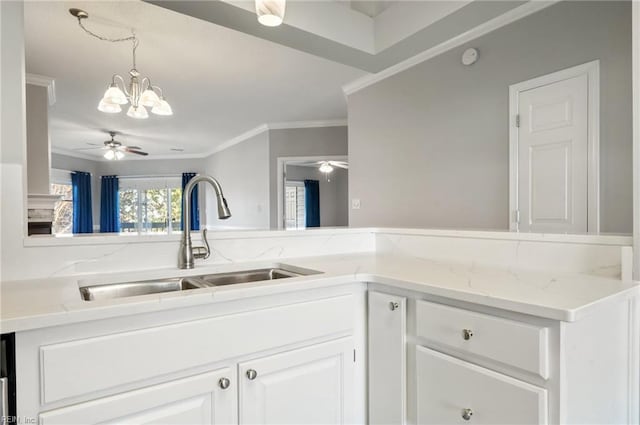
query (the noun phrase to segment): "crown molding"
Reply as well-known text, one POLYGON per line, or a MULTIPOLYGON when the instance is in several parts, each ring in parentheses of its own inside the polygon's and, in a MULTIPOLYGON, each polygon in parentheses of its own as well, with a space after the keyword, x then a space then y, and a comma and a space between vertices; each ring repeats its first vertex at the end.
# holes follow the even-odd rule
POLYGON ((230 147, 247 140, 264 132, 269 130, 268 124, 262 124, 237 136, 224 142, 213 149, 208 151, 204 153, 202 157, 207 157, 224 150, 230 148, 230 147))
MULTIPOLYGON (((333 127, 347 126, 347 119, 330 120, 298 121, 273 123, 269 124, 265 123, 258 126, 222 143, 213 149, 199 154, 152 155, 151 157, 128 157, 122 160, 137 160, 186 159, 203 159, 236 145, 269 130, 333 127)), ((97 162, 106 162, 110 161, 103 158, 85 154, 77 151, 56 147, 52 147, 51 152, 54 153, 97 162)))
POLYGON ((315 128, 326 127, 334 127, 347 126, 347 119, 338 119, 336 120, 326 120, 304 121, 287 122, 275 123, 266 124, 270 130, 283 129, 315 128))
MULTIPOLYGON (((152 160, 159 160, 202 159, 207 156, 203 154, 171 154, 167 155, 151 155, 150 157, 128 156, 118 161, 129 161, 152 160)), ((112 160, 108 160, 101 156, 94 156, 72 150, 55 147, 51 147, 51 153, 63 155, 76 158, 88 160, 96 162, 112 162, 112 160)))
POLYGON ((203 158, 215 154, 247 140, 264 132, 270 130, 291 129, 314 128, 347 126, 347 119, 336 119, 334 120, 320 120, 298 121, 271 123, 264 123, 221 144, 215 148, 203 154, 203 158))
POLYGON ((28 84, 45 87, 47 88, 48 100, 50 106, 55 104, 56 100, 55 79, 51 77, 35 74, 27 73, 25 76, 25 80, 26 84, 28 84))
POLYGON ((377 73, 364 76, 344 85, 342 88, 345 95, 348 96, 367 87, 406 70, 443 53, 489 33, 500 28, 546 8, 558 2, 559 0, 532 0, 503 14, 454 37, 377 73))

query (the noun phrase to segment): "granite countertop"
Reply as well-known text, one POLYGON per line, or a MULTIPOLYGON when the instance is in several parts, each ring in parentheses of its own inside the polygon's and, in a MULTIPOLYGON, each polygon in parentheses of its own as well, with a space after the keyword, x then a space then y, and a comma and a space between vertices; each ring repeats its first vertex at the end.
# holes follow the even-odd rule
POLYGON ((363 282, 380 284, 550 319, 570 322, 578 320, 600 304, 623 297, 640 294, 640 285, 611 278, 574 273, 519 270, 430 260, 419 257, 363 253, 357 254, 281 259, 276 262, 242 262, 220 266, 202 266, 186 271, 173 268, 75 277, 3 282, 1 293, 0 329, 3 333, 28 330, 92 320, 206 304, 293 291, 363 282), (79 286, 223 272, 268 267, 280 264, 318 270, 321 274, 293 278, 115 299, 86 302, 80 299, 79 286))

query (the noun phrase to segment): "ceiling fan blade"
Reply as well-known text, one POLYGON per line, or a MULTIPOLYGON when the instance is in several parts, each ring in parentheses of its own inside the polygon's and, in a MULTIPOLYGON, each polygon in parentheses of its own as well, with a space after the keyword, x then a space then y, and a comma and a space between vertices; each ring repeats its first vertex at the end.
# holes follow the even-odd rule
POLYGON ((124 146, 122 147, 134 150, 140 150, 143 148, 136 146, 124 146))
POLYGON ((347 163, 343 161, 329 161, 330 166, 334 166, 339 168, 348 169, 348 163, 347 163))
POLYGON ((126 152, 135 154, 139 155, 146 156, 149 154, 146 152, 134 150, 129 149, 131 148, 124 148, 123 150, 126 152))
POLYGON ((102 146, 93 146, 95 147, 81 148, 75 148, 72 150, 76 151, 89 150, 100 149, 104 149, 104 147, 102 146))

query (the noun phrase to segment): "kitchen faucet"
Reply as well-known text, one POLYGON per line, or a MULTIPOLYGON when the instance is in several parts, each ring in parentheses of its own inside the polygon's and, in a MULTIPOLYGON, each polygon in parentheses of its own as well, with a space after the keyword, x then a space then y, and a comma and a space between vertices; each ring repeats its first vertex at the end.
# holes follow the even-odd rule
POLYGON ((201 182, 207 182, 212 185, 216 194, 218 213, 219 219, 228 219, 231 215, 227 202, 223 194, 222 189, 218 181, 212 177, 207 175, 195 175, 186 185, 183 192, 183 204, 182 208, 183 214, 183 229, 178 258, 178 267, 181 269, 190 269, 194 267, 194 259, 199 258, 207 259, 210 255, 210 248, 207 239, 207 230, 203 229, 203 238, 204 246, 193 247, 192 245, 190 229, 191 225, 190 208, 192 191, 197 184, 201 182))

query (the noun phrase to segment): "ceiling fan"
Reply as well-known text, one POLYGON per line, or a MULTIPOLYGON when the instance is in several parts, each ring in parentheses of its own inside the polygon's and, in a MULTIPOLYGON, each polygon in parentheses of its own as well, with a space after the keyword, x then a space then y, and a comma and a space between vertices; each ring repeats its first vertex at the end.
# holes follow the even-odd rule
POLYGON ((331 173, 335 167, 344 169, 348 169, 348 162, 344 161, 318 161, 314 163, 319 166, 319 171, 323 172, 324 173, 331 173))
POLYGON ((115 140, 116 132, 114 131, 108 131, 109 136, 110 135, 111 139, 103 142, 104 146, 99 146, 88 148, 80 148, 74 150, 82 150, 101 149, 106 150, 103 156, 108 160, 118 160, 122 159, 125 155, 125 153, 138 154, 136 155, 147 156, 148 153, 140 150, 141 148, 137 146, 124 146, 120 141, 115 140))

